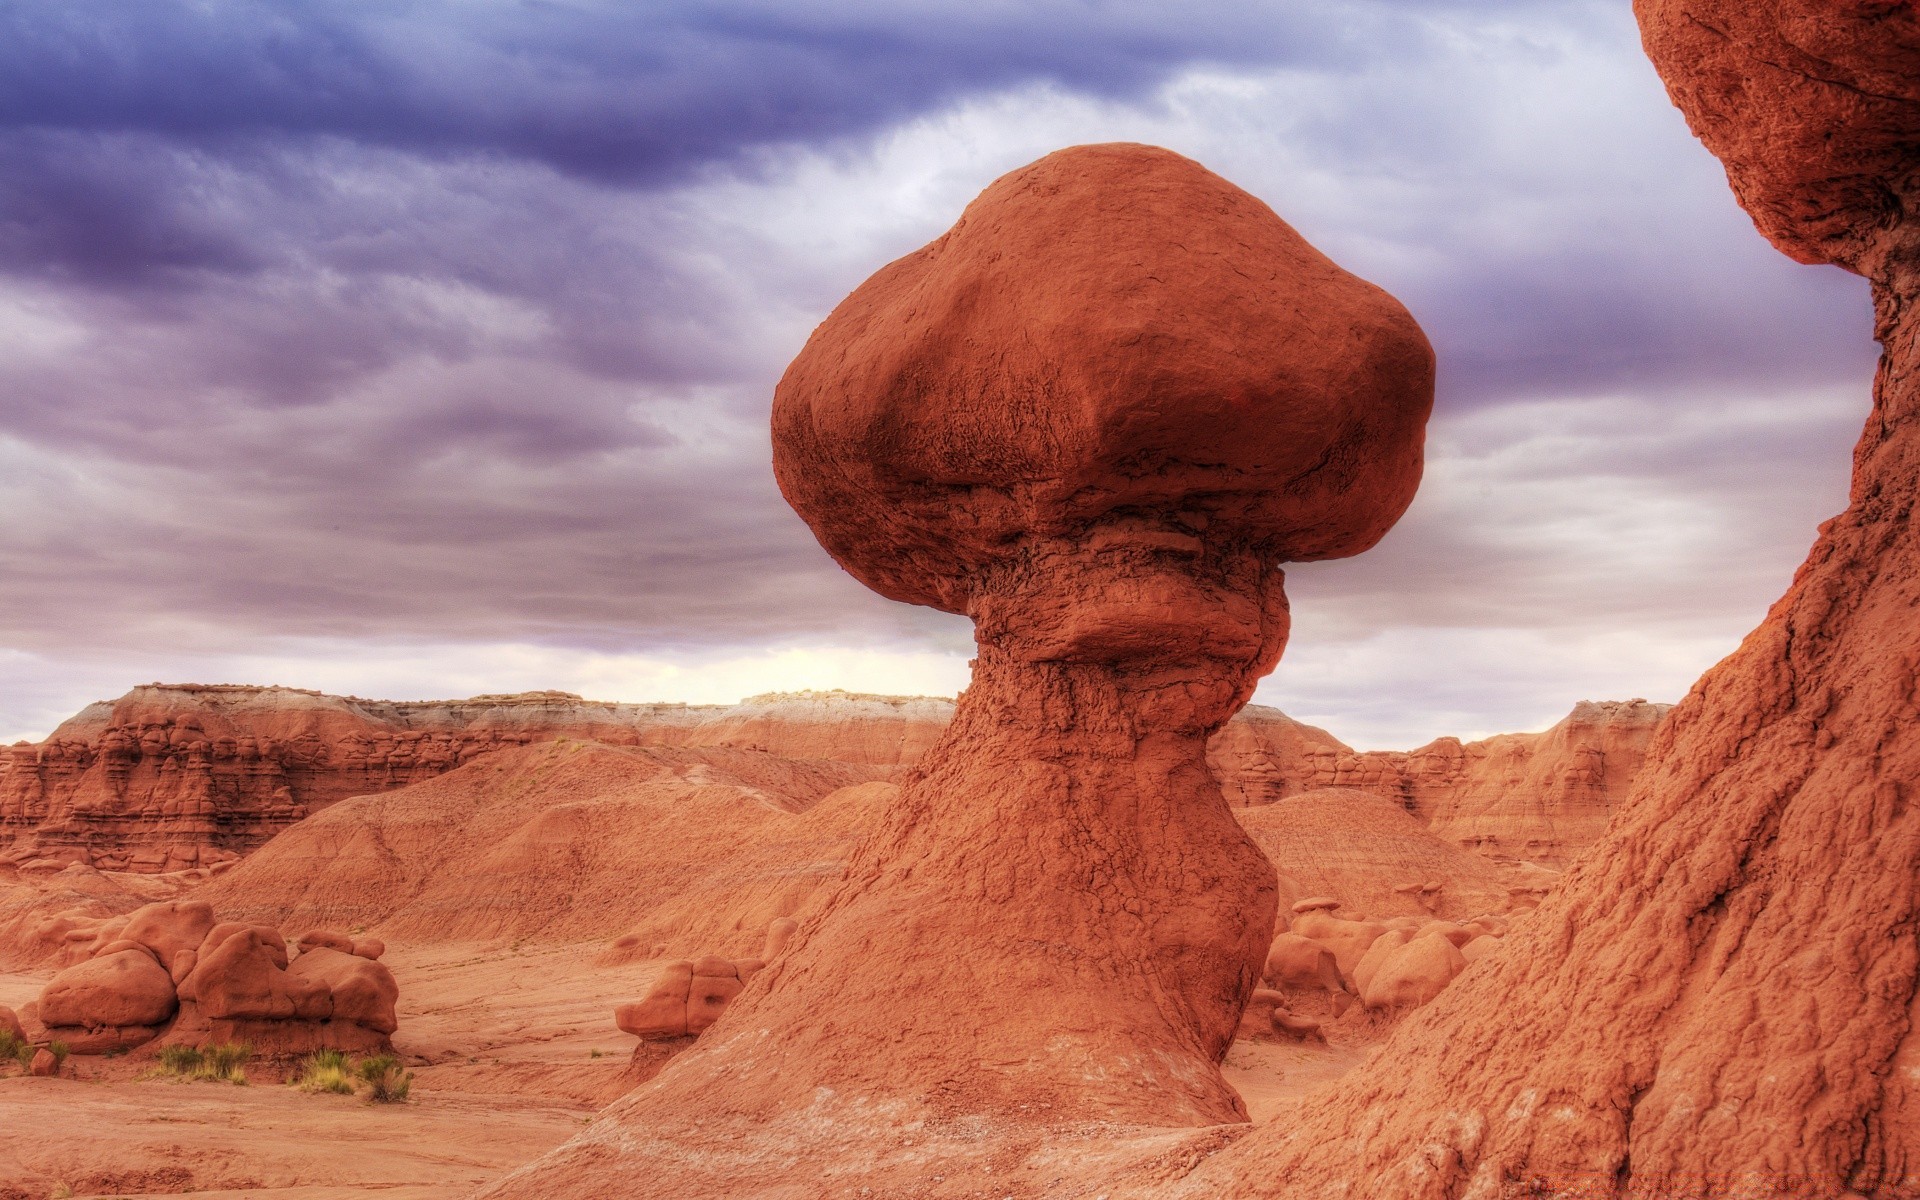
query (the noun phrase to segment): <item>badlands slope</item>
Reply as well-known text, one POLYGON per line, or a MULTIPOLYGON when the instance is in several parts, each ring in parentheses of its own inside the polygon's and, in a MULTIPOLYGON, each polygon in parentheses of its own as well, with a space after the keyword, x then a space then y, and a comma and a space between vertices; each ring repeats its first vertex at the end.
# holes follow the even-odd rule
MULTIPOLYGON (((602 705, 548 693, 430 705, 383 704, 280 689, 147 687, 88 710, 1 775, 15 849, 0 876, 1 1004, 28 1010, 55 967, 72 959, 102 920, 153 900, 189 896, 211 902, 222 916, 298 932, 326 926, 382 936, 402 990, 396 1046, 419 1076, 416 1103, 400 1113, 274 1087, 266 1064, 247 1091, 135 1081, 145 1060, 74 1059, 69 1080, 0 1079, 0 1124, 58 1111, 58 1130, 0 1154, 0 1197, 47 1195, 64 1181, 82 1194, 202 1193, 458 1195, 562 1141, 627 1086, 632 1039, 613 1028, 613 1007, 641 995, 666 961, 709 954, 753 956, 774 917, 806 917, 952 712, 950 701, 813 694, 710 708, 602 705), (107 759, 108 732, 196 729, 204 743, 107 759), (251 850, 265 777, 310 809, 251 850), (174 866, 212 848, 209 864, 174 870, 103 870, 159 845, 174 866), (221 801, 211 820, 179 822, 164 799, 201 789, 221 801), (282 773, 259 768, 265 743, 282 773)), ((1658 705, 1584 705, 1553 731, 1462 745, 1447 739, 1410 754, 1357 754, 1326 733, 1257 707, 1236 718, 1209 751, 1248 831, 1279 868, 1283 903, 1328 894, 1375 916, 1458 916, 1530 906, 1552 870, 1446 839, 1424 821, 1417 798, 1466 795, 1535 842, 1554 833, 1536 817, 1607 802, 1592 777, 1631 771, 1658 705), (1511 776, 1534 789, 1518 795, 1491 782, 1511 776)), ((1287 1110, 1310 1085, 1346 1071, 1378 1031, 1333 1028, 1330 1045, 1242 1041, 1225 1070, 1260 1120, 1287 1110)))

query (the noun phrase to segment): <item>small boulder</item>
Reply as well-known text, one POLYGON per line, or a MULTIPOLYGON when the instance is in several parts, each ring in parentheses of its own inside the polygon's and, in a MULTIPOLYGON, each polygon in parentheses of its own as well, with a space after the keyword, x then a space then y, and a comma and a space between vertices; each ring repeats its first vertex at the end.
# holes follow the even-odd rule
POLYGON ((686 1036, 688 1032, 688 1003, 693 982, 694 962, 676 961, 667 964, 641 1001, 619 1005, 615 1011, 616 1024, 623 1031, 645 1040, 654 1040, 686 1036))
POLYGON ((273 942, 279 937, 270 930, 247 927, 228 935, 223 941, 200 954, 198 964, 180 986, 181 997, 194 1002, 204 1017, 223 1020, 324 1020, 332 1015, 332 997, 326 986, 291 974, 277 965, 273 942))
POLYGON ((372 959, 327 948, 308 948, 296 959, 288 972, 289 976, 331 994, 331 1016, 336 1021, 348 1021, 381 1034, 392 1035, 397 1029, 398 984, 390 970, 372 959))
POLYGON ((1414 938, 1414 930, 1401 928, 1390 930, 1372 943, 1367 952, 1356 965, 1352 976, 1356 992, 1364 998, 1368 988, 1379 969, 1390 957, 1414 938))
POLYGON ((94 952, 93 957, 107 957, 124 951, 133 950, 154 957, 156 962, 161 961, 151 948, 143 943, 122 937, 94 952))
POLYGON ((1461 954, 1468 963, 1474 962, 1498 949, 1501 944, 1501 938, 1489 935, 1480 935, 1461 948, 1461 954))
POLYGON ((1425 1004, 1439 994, 1466 965, 1466 961, 1457 947, 1443 935, 1435 933, 1414 938, 1383 961, 1363 992, 1363 999, 1369 1009, 1410 1008, 1425 1004))
POLYGON ((695 962, 689 990, 686 1027, 688 1033, 697 1035, 712 1025, 731 1001, 744 987, 735 965, 730 961, 711 956, 695 962))
POLYGON ((216 924, 215 914, 211 905, 203 901, 177 900, 146 905, 130 914, 119 937, 140 943, 149 948, 158 963, 169 964, 177 951, 198 948, 216 924))
POLYGON ((784 951, 798 927, 798 922, 789 917, 781 917, 769 922, 760 958, 764 962, 771 962, 784 951))
POLYGON ((32 1058, 29 1069, 31 1075, 37 1077, 54 1077, 59 1073, 60 1060, 45 1047, 36 1050, 32 1058))
POLYGON ((267 926, 257 926, 242 922, 222 922, 212 927, 197 949, 198 956, 203 957, 236 933, 247 931, 254 932, 266 948, 275 965, 284 970, 289 965, 290 957, 289 949, 283 936, 277 930, 267 926))
POLYGON ((353 954, 353 940, 347 935, 333 930, 315 929, 301 935, 297 940, 302 953, 314 948, 322 948, 331 949, 347 955, 353 954))
POLYGON ((158 1026, 172 1017, 177 1007, 176 986, 147 949, 124 949, 83 962, 57 973, 41 994, 38 1017, 44 1025, 92 1028, 106 1026, 158 1026))

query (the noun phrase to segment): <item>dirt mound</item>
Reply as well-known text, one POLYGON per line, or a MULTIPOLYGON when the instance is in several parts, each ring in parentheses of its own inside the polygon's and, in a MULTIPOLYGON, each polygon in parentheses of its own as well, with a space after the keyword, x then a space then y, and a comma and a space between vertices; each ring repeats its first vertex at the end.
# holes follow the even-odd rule
POLYGON ((239 919, 290 928, 328 926, 426 942, 502 938, 597 939, 638 931, 648 953, 752 953, 769 920, 795 912, 826 881, 836 880, 873 792, 853 786, 879 770, 840 763, 791 761, 747 750, 617 747, 567 740, 493 754, 421 783, 336 805, 287 831, 195 895, 239 919))
POLYGON ((1726 160, 1731 181, 1763 232, 1801 259, 1836 262, 1871 281, 1884 354, 1845 512, 1827 523, 1787 593, 1735 653, 1708 672, 1660 728, 1641 776, 1603 838, 1540 909, 1295 1123, 1258 1130, 1171 1194, 1264 1196, 1339 1195, 1399 1200, 1516 1195, 1909 1197, 1920 1187, 1920 1045, 1913 1035, 1920 968, 1920 813, 1912 792, 1919 773, 1920 544, 1912 514, 1920 492, 1920 225, 1909 215, 1920 208, 1920 18, 1909 5, 1771 0, 1642 0, 1637 6, 1649 51, 1697 133, 1726 160))
POLYGON ((1507 909, 1514 900, 1499 866, 1440 837, 1396 802, 1360 789, 1330 788, 1303 793, 1272 804, 1236 811, 1236 816, 1277 869, 1281 911, 1310 896, 1339 899, 1345 911, 1379 917, 1437 915, 1456 919, 1507 909))

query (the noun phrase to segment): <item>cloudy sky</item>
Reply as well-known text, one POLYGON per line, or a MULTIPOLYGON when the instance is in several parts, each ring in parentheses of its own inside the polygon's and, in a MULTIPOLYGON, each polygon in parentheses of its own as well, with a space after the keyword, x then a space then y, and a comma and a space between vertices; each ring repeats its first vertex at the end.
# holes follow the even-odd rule
POLYGON ((1864 285, 1832 269, 1795 266, 1759 240, 1640 55, 1626 0, 1335 0, 1168 4, 1144 0, 657 0, 403 0, 377 5, 212 0, 0 0, 0 738, 38 737, 84 703, 150 680, 276 683, 400 699, 555 686, 603 699, 716 701, 800 686, 949 694, 965 682, 966 622, 878 600, 837 570, 780 501, 767 464, 771 385, 817 321, 874 268, 938 235, 990 179, 1065 144, 1128 139, 1173 147, 1259 195, 1332 257, 1401 297, 1437 345, 1440 386, 1423 493, 1394 533, 1366 557, 1293 569, 1293 644, 1257 697, 1367 748, 1546 725, 1581 698, 1674 698, 1755 624, 1844 495, 1847 452, 1865 413, 1874 355, 1864 285))

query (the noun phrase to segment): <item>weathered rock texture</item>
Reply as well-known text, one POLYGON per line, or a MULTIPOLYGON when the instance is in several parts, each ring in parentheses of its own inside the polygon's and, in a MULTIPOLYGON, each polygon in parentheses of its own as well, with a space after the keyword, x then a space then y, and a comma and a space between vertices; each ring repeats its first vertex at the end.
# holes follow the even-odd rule
POLYGON ((1261 1129, 1196 1173, 1181 1196, 1336 1196, 1428 1200, 1515 1195, 1909 1197, 1920 1194, 1920 1043, 1914 1035, 1920 896, 1920 690, 1920 552, 1914 508, 1920 485, 1920 378, 1916 378, 1916 173, 1920 173, 1920 17, 1909 4, 1789 0, 1639 0, 1646 46, 1699 136, 1726 161, 1733 186, 1764 234, 1802 261, 1833 261, 1871 281, 1883 354, 1846 511, 1827 523, 1789 590, 1736 652, 1708 673, 1662 726, 1640 779, 1603 838, 1502 948, 1480 960, 1299 1121, 1261 1129))
POLYGON ((291 957, 286 940, 271 927, 217 921, 213 907, 202 900, 153 903, 98 928, 86 959, 54 975, 36 1003, 36 1016, 49 1041, 64 1041, 80 1055, 132 1049, 158 1039, 171 1045, 246 1044, 261 1055, 287 1057, 322 1049, 385 1050, 396 1027, 397 983, 375 954, 359 955, 329 947, 354 944, 343 935, 319 931, 303 936, 297 957, 291 957))
MULTIPOLYGON (((981 1119, 1032 1126, 1191 1126, 1245 1118, 1217 1069, 1257 981, 1273 926, 1273 871, 1234 820, 1206 763, 1207 742, 1278 660, 1288 630, 1278 562, 1357 554, 1385 533, 1414 493, 1432 381, 1432 352, 1404 308, 1323 258, 1256 199, 1168 151, 1118 144, 1065 150, 995 182, 941 239, 879 271, 825 321, 782 379, 774 403, 775 472, 788 499, 847 570, 886 596, 970 615, 979 649, 972 682, 942 740, 916 765, 839 889, 700 1041, 586 1135, 500 1186, 498 1195, 580 1195, 630 1178, 618 1157, 654 1158, 649 1144, 726 1144, 757 1173, 819 1179, 788 1151, 803 1130, 889 1147, 981 1119)), ((738 1190, 737 1166, 694 1155, 651 1175, 634 1195, 738 1190)))
POLYGON ((422 942, 536 937, 569 940, 623 937, 609 954, 616 961, 716 953, 749 958, 770 921, 800 911, 843 876, 849 848, 897 789, 872 778, 880 769, 822 760, 791 760, 753 751, 615 746, 567 740, 502 751, 401 790, 347 800, 307 819, 194 893, 238 919, 285 928, 371 928, 385 937, 422 942))
POLYGON ((309 814, 353 795, 381 792, 428 779, 492 751, 567 737, 620 745, 736 746, 784 755, 896 766, 917 756, 943 729, 951 706, 947 701, 823 693, 760 696, 734 706, 642 705, 585 701, 569 693, 541 692, 434 702, 372 701, 285 688, 150 685, 85 709, 38 745, 22 743, 0 753, 0 862, 57 867, 76 861, 109 871, 165 872, 230 862, 309 814))
MULTIPOLYGON (((432 778, 490 752, 567 737, 620 746, 724 747, 901 770, 913 765, 949 724, 955 707, 948 699, 819 692, 753 697, 737 705, 617 704, 546 692, 439 702, 372 701, 286 688, 150 685, 82 711, 43 742, 0 750, 0 861, 46 871, 78 862, 111 872, 164 873, 225 866, 298 820, 352 795, 382 793, 432 778)), ((1231 805, 1258 805, 1319 787, 1352 785, 1393 797, 1430 819, 1438 830, 1497 856, 1560 864, 1592 840, 1636 769, 1662 705, 1583 702, 1568 719, 1545 734, 1513 734, 1464 745, 1448 737, 1413 752, 1356 752, 1331 735, 1262 705, 1240 711, 1209 741, 1208 762, 1231 805)))
POLYGON ((1379 916, 1443 916, 1456 919, 1536 901, 1528 880, 1511 879, 1501 867, 1438 836, 1393 800, 1356 788, 1327 788, 1304 793, 1268 805, 1237 811, 1240 821, 1277 871, 1281 909, 1308 898, 1324 896, 1339 900, 1346 911, 1379 916))

